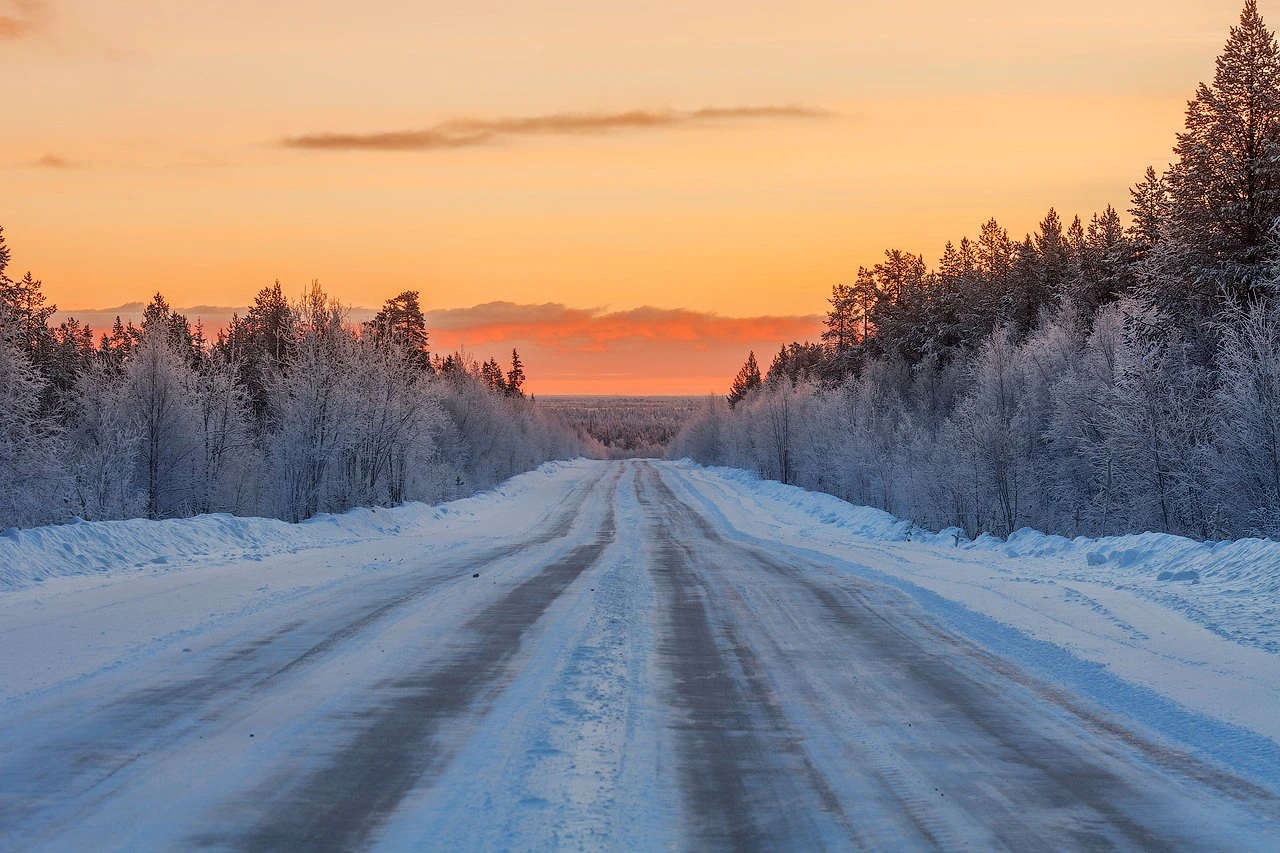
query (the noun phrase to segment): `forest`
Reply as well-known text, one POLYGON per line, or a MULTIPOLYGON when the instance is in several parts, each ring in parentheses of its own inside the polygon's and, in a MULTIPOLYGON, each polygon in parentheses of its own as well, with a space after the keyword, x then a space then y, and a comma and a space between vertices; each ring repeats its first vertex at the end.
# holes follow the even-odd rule
POLYGON ((582 447, 574 433, 539 409, 524 393, 525 370, 517 352, 505 370, 492 358, 481 365, 464 353, 432 355, 417 292, 409 291, 390 299, 370 322, 349 324, 346 310, 314 283, 298 300, 286 299, 278 282, 261 290, 250 309, 209 340, 202 325, 173 310, 159 293, 148 305, 140 327, 118 321, 100 337, 71 317, 51 327, 55 306, 47 305, 40 281, 29 273, 17 280, 6 274, 12 256, 0 232, 0 528, 131 517, 168 518, 218 512, 302 520, 315 514, 416 500, 432 502, 470 494, 551 459, 576 456, 582 447))
POLYGON ((1167 170, 1148 169, 1131 189, 1126 221, 1113 207, 1068 222, 1051 208, 1034 232, 1017 241, 993 218, 974 237, 947 244, 932 268, 921 255, 896 249, 833 290, 822 340, 784 345, 763 372, 752 352, 723 400, 709 400, 675 440, 669 455, 756 470, 760 475, 881 508, 924 525, 1006 535, 1025 526, 1072 536, 1160 530, 1207 539, 1280 535, 1280 57, 1274 36, 1249 0, 1217 60, 1212 82, 1195 88, 1167 170))
POLYGON ((686 421, 699 409, 702 398, 683 396, 638 397, 630 396, 543 396, 538 403, 555 414, 580 436, 586 455, 596 458, 633 458, 640 457, 661 458, 686 421))

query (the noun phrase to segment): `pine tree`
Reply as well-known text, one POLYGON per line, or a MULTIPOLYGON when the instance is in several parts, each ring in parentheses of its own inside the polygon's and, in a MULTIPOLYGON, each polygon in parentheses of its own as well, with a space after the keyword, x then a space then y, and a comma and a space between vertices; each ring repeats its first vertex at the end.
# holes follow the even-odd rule
POLYGON ((282 291, 280 283, 277 279, 272 285, 261 289, 244 318, 234 316, 225 336, 219 340, 219 353, 229 362, 237 366, 241 382, 249 393, 251 409, 258 424, 263 424, 268 408, 268 388, 277 376, 287 370, 297 352, 296 318, 282 291))
MULTIPOLYGON (((1033 319, 1045 307, 1062 296, 1071 277, 1070 238, 1063 230, 1062 221, 1055 209, 1051 207, 1039 226, 1034 241, 1039 262, 1037 288, 1030 298, 1034 306, 1033 319)), ((1079 232, 1077 238, 1083 243, 1083 230, 1077 217, 1072 226, 1079 232)))
POLYGON ((1016 244, 1008 280, 1009 287, 1006 313, 998 320, 1007 320, 1015 337, 1020 339, 1035 327, 1042 307, 1048 302, 1048 294, 1044 287, 1046 278, 1041 268, 1041 258, 1031 235, 1027 235, 1022 243, 1016 244))
POLYGON ((933 279, 922 256, 899 250, 885 250, 885 260, 872 269, 877 297, 872 312, 872 320, 876 328, 876 343, 880 353, 897 353, 910 364, 918 363, 929 348, 926 338, 927 317, 931 309, 933 279))
POLYGON ((750 351, 746 361, 739 371, 732 384, 727 398, 730 406, 734 406, 743 399, 753 390, 762 386, 762 378, 760 369, 753 351, 750 351))
POLYGON ((12 321, 18 325, 20 341, 37 369, 43 369, 52 349, 53 341, 48 322, 57 309, 55 305, 46 305, 41 282, 28 271, 23 278, 16 280, 0 275, 0 303, 8 313, 12 321))
POLYGON ((1132 206, 1128 211, 1132 221, 1127 233, 1136 242, 1139 255, 1144 258, 1160 240, 1162 228, 1169 211, 1170 204, 1168 183, 1163 175, 1157 175, 1153 167, 1148 166, 1143 180, 1133 187, 1130 192, 1132 206))
POLYGON ((828 301, 831 306, 826 319, 826 329, 822 334, 822 338, 831 348, 834 356, 838 358, 850 350, 857 341, 857 310, 853 288, 843 283, 839 283, 833 286, 832 295, 828 301))
POLYGON ((3 226, 0 226, 0 281, 4 280, 7 267, 11 259, 11 254, 4 237, 3 226))
POLYGON ((195 367, 199 364, 202 353, 186 317, 172 309, 161 293, 157 292, 144 311, 141 330, 143 335, 161 335, 179 352, 190 366, 195 367))
POLYGON ((517 350, 513 348, 512 352, 511 369, 507 372, 506 385, 506 393, 510 396, 524 397, 523 386, 526 376, 522 362, 519 357, 517 350))
POLYGON ((1239 301, 1264 294, 1268 287, 1267 272, 1276 255, 1273 228, 1280 213, 1280 54, 1273 34, 1266 28, 1254 0, 1246 0, 1238 26, 1232 28, 1211 85, 1201 84, 1187 108, 1184 131, 1178 135, 1175 153, 1178 159, 1168 174, 1170 205, 1159 243, 1146 269, 1149 299, 1171 316, 1183 316, 1191 327, 1211 319, 1222 295, 1239 301))
POLYGON ((424 315, 419 304, 419 295, 417 291, 405 291, 387 301, 371 321, 365 323, 366 329, 378 337, 392 338, 406 346, 413 355, 413 364, 420 370, 430 370, 430 356, 427 348, 429 337, 426 328, 424 315))
POLYGON ((506 383, 501 368, 495 359, 491 357, 481 366, 481 379, 489 390, 499 394, 505 394, 506 390, 506 383))
POLYGON ((856 318, 861 324, 859 340, 865 343, 874 332, 871 318, 878 296, 874 273, 865 267, 860 266, 851 297, 856 307, 856 318))

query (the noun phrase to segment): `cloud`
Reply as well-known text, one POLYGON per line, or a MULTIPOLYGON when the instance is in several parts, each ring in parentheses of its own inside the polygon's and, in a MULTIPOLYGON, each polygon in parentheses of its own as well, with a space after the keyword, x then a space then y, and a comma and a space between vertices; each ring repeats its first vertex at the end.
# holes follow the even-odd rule
POLYGON ((67 169, 74 168, 76 164, 70 160, 61 156, 49 153, 32 162, 33 166, 52 169, 67 169))
POLYGON ((524 340, 548 349, 569 352, 598 352, 611 344, 626 342, 650 343, 711 344, 775 341, 779 344, 798 338, 812 337, 822 320, 815 316, 764 316, 740 318, 690 310, 643 307, 626 311, 572 308, 559 303, 524 305, 508 302, 492 302, 468 308, 427 312, 428 328, 473 347, 497 340, 524 340))
POLYGON ((535 394, 690 394, 723 393, 751 349, 765 366, 780 345, 795 340, 817 340, 823 328, 820 316, 781 316, 727 317, 708 312, 644 307, 625 311, 573 308, 557 303, 524 305, 508 302, 494 302, 467 308, 426 312, 434 350, 441 352, 463 347, 480 358, 497 353, 500 363, 513 347, 518 349, 530 375, 529 387, 535 394))
POLYGON ((283 138, 280 144, 285 148, 320 150, 374 150, 391 151, 448 149, 481 146, 509 137, 536 135, 571 135, 596 134, 617 131, 709 125, 726 122, 809 119, 828 117, 828 112, 807 107, 766 105, 702 109, 690 111, 633 111, 606 113, 562 113, 537 116, 453 120, 422 129, 367 133, 322 132, 283 138))
POLYGON ((35 33, 42 27, 46 16, 46 6, 43 0, 0 0, 0 40, 17 40, 35 33))

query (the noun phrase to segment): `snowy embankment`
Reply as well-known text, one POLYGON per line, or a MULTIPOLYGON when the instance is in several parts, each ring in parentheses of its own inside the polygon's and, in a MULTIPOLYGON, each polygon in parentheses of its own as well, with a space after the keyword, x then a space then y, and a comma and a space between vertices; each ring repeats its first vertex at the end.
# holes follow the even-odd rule
POLYGON ((185 519, 82 522, 22 530, 11 528, 0 533, 0 592, 21 589, 54 578, 96 574, 103 575, 142 570, 160 571, 197 562, 256 561, 270 555, 363 542, 422 529, 425 525, 445 519, 473 517, 477 509, 497 499, 513 498, 542 484, 568 463, 552 462, 485 492, 436 506, 413 502, 392 508, 357 508, 341 514, 321 514, 297 524, 266 518, 211 514, 185 519))

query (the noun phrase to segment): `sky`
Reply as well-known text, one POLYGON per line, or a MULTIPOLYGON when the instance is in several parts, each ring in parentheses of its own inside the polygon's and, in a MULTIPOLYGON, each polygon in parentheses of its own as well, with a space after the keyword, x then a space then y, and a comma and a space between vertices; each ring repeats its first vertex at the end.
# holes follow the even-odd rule
POLYGON ((41 277, 50 300, 79 317, 145 300, 158 291, 178 307, 204 306, 206 321, 247 304, 274 279, 298 295, 313 278, 347 305, 368 309, 409 288, 422 294, 436 349, 464 346, 482 358, 519 347, 535 393, 721 393, 750 349, 769 354, 786 340, 817 337, 831 288, 894 247, 937 258, 948 238, 957 241, 994 215, 1016 238, 1033 229, 1051 204, 1067 217, 1127 205, 1127 190, 1149 165, 1165 167, 1186 105, 1239 16, 1240 0, 1082 0, 1070 5, 999 0, 788 0, 441 2, 433 0, 233 0, 198 4, 156 0, 0 0, 0 64, 6 132, 0 135, 0 219, 17 268, 41 277))

